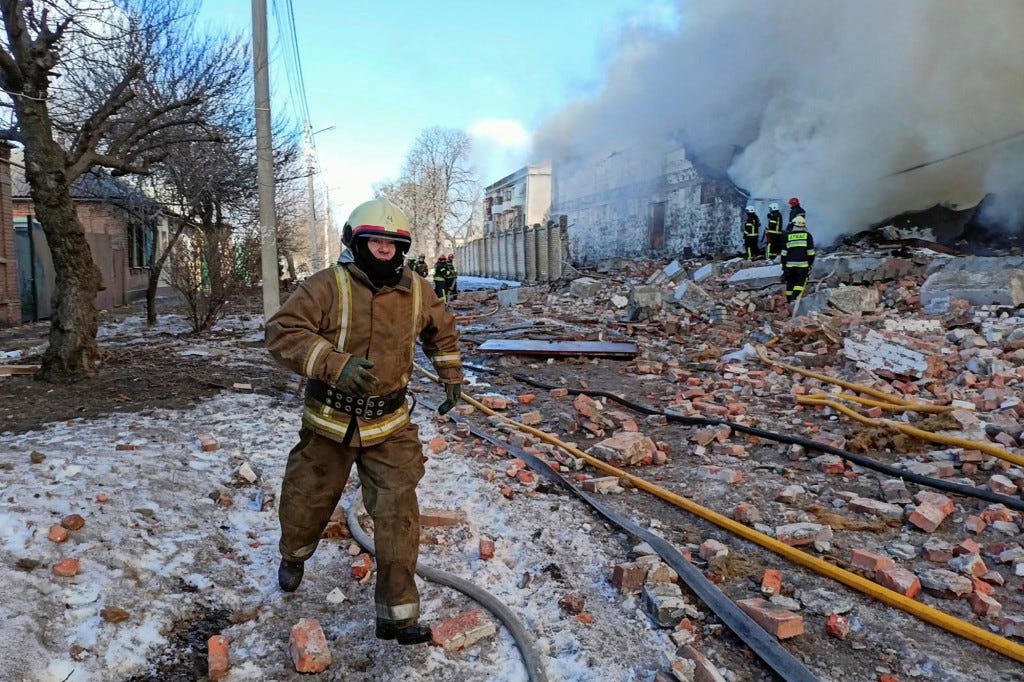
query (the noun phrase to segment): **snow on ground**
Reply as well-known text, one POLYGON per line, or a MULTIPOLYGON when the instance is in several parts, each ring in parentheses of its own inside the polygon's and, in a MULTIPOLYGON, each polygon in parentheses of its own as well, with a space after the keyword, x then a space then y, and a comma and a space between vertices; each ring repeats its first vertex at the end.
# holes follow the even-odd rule
MULTIPOLYGON (((0 436, 0 595, 0 616, 7 624, 0 646, 4 680, 36 682, 120 681, 154 672, 154 667, 181 654, 172 634, 210 613, 232 614, 237 622, 221 629, 231 642, 232 681, 320 679, 341 680, 526 680, 526 673, 508 632, 454 655, 433 647, 402 647, 373 638, 372 581, 362 586, 350 577, 349 541, 322 541, 298 593, 283 595, 276 584, 278 522, 275 502, 287 453, 294 441, 298 424, 297 402, 248 393, 225 392, 190 409, 60 422, 30 433, 0 436), (295 673, 287 653, 289 627, 304 615, 320 619, 335 658, 330 671, 315 677, 295 673), (61 545, 48 539, 48 529, 68 514, 81 514, 86 524, 61 545), (81 560, 81 571, 73 578, 54 577, 49 567, 67 556, 81 560), (105 621, 100 610, 115 606, 129 612, 128 620, 118 623, 105 621), (262 476, 255 486, 235 475, 245 461, 262 476), (210 432, 221 444, 218 450, 204 453, 196 436, 210 432), (349 598, 341 604, 329 604, 326 596, 337 587, 349 598)), ((653 629, 635 599, 620 597, 608 583, 609 567, 623 559, 623 538, 610 532, 578 502, 564 495, 542 494, 505 499, 484 475, 488 467, 504 476, 503 460, 458 455, 448 450, 430 459, 420 490, 420 506, 465 510, 470 523, 443 534, 449 543, 421 545, 421 562, 455 573, 489 589, 513 608, 536 636, 551 680, 649 680, 655 669, 666 667, 671 646, 664 633, 653 629), (571 593, 583 595, 594 623, 588 626, 560 610, 558 598, 571 593), (496 540, 497 554, 491 562, 478 560, 478 540, 485 536, 496 540)), ((258 322, 234 321, 235 341, 197 341, 194 350, 214 354, 232 352, 241 363, 259 363, 258 322)), ((423 620, 431 623, 477 606, 466 597, 449 589, 421 581, 423 620)), ((436 420, 421 407, 416 413, 424 443, 440 432, 436 420)), ((354 484, 342 502, 359 501, 354 484)), ((141 323, 137 320, 123 323, 122 333, 141 323)))
POLYGON ((485 277, 459 275, 457 279, 459 291, 494 290, 519 287, 522 282, 485 277))

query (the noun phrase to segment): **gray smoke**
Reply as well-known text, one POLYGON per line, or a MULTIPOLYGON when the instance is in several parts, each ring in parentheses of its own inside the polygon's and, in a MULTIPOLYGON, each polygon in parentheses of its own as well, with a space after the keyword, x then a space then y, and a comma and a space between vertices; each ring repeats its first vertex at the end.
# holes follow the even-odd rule
POLYGON ((1009 138, 1024 129, 1024 1, 902 0, 780 0, 752 2, 748 0, 681 1, 678 31, 631 30, 623 36, 601 93, 570 105, 547 121, 536 136, 537 155, 579 161, 599 150, 664 148, 667 133, 683 140, 690 155, 728 174, 754 197, 786 200, 796 194, 808 210, 809 226, 825 242, 903 211, 923 209, 939 203, 956 208, 973 207, 989 192, 999 192, 987 216, 996 221, 1019 221, 1024 214, 1024 136, 1009 138))

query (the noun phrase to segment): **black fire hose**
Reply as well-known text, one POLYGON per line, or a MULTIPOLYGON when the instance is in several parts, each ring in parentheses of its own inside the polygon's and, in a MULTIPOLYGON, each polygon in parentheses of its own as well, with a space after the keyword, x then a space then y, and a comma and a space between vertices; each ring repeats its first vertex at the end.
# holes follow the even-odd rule
MULTIPOLYGON (((543 389, 566 388, 570 394, 592 397, 604 397, 642 414, 663 416, 670 422, 693 426, 728 426, 731 430, 782 443, 799 445, 808 449, 836 455, 855 464, 884 474, 891 477, 904 479, 922 486, 1003 505, 1011 509, 1024 512, 1024 501, 988 490, 951 482, 905 471, 862 455, 843 450, 833 446, 801 437, 781 434, 725 420, 706 417, 690 417, 654 409, 633 402, 607 391, 574 389, 546 384, 524 375, 508 373, 515 380, 543 389)), ((463 363, 463 368, 499 375, 505 372, 483 366, 463 363)))
MULTIPOLYGON (((520 619, 502 602, 482 588, 451 573, 418 563, 416 570, 416 574, 429 581, 450 587, 465 594, 486 608, 500 620, 509 631, 519 648, 530 682, 547 682, 548 679, 539 654, 534 645, 534 639, 520 619)), ((365 532, 359 524, 355 505, 350 505, 345 509, 347 523, 352 536, 361 547, 371 554, 375 553, 374 542, 365 532)))
POLYGON ((608 508, 592 495, 582 491, 567 481, 547 464, 533 455, 479 429, 469 421, 451 412, 450 416, 457 422, 467 425, 472 434, 504 449, 525 462, 537 475, 580 498, 613 524, 650 545, 661 558, 735 635, 740 639, 785 682, 817 682, 818 678, 780 644, 777 640, 758 625, 666 540, 642 528, 633 521, 608 508))

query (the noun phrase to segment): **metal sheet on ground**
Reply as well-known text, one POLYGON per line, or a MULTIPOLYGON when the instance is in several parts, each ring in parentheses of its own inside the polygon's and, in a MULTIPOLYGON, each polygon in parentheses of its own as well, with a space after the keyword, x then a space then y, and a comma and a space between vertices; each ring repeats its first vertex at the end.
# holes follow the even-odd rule
POLYGON ((629 342, 565 341, 557 341, 522 339, 511 340, 489 339, 475 349, 479 352, 491 353, 551 356, 575 356, 582 355, 596 357, 631 358, 638 354, 637 343, 629 342))

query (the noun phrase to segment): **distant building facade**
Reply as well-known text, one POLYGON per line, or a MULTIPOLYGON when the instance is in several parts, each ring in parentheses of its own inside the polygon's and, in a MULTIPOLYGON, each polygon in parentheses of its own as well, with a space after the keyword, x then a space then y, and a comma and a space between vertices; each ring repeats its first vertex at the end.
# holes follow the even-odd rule
POLYGON ((524 167, 486 187, 483 207, 484 235, 493 234, 544 223, 548 219, 552 200, 552 167, 550 161, 524 167))
POLYGON ((551 215, 567 215, 569 251, 573 261, 584 265, 615 257, 672 257, 683 254, 706 255, 738 252, 742 241, 739 221, 746 197, 723 175, 712 173, 689 158, 682 146, 674 145, 669 152, 652 154, 629 149, 604 153, 553 164, 551 215))

